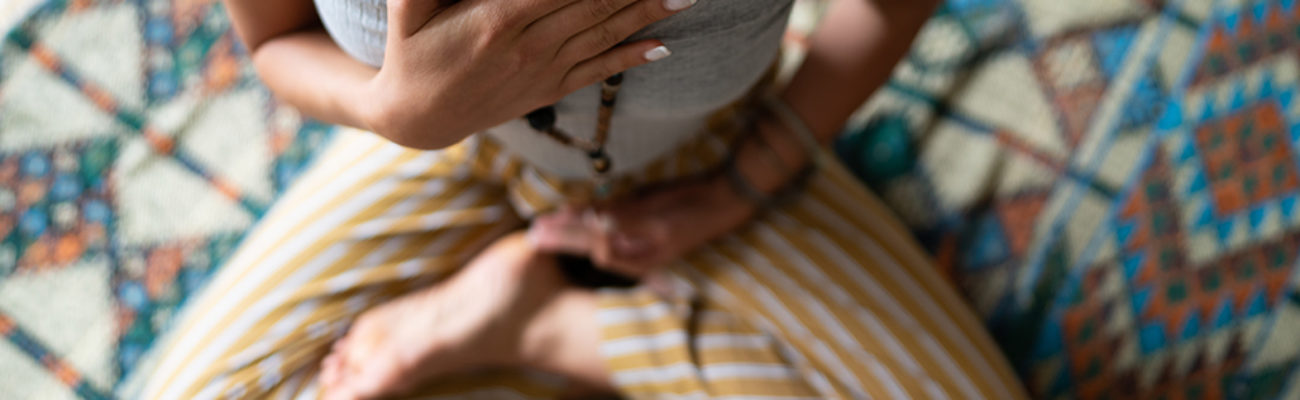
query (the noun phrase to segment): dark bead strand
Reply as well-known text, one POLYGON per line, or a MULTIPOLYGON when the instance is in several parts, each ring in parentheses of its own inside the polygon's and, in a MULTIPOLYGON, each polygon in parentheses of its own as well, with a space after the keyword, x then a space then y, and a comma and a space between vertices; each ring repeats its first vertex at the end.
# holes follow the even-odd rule
POLYGON ((527 114, 525 118, 533 129, 540 132, 544 132, 553 129, 556 119, 556 112, 554 106, 546 106, 533 111, 527 114))
POLYGON ((588 152, 588 156, 591 161, 593 169, 599 174, 607 173, 612 168, 612 161, 605 151, 613 110, 617 96, 621 86, 623 75, 619 73, 605 80, 602 84, 600 107, 598 113, 595 141, 597 146, 595 150, 588 152))
POLYGON ((525 118, 531 128, 548 136, 565 146, 577 148, 585 152, 591 163, 593 170, 598 174, 603 175, 612 169, 612 161, 605 150, 613 109, 616 103, 617 94, 621 87, 622 79, 622 74, 616 74, 602 82, 600 104, 594 141, 587 141, 576 138, 563 132, 555 127, 557 118, 555 108, 551 106, 543 107, 528 113, 525 118))
POLYGON ((592 164, 593 169, 598 173, 603 174, 607 172, 612 165, 611 160, 605 152, 603 146, 587 154, 592 164))

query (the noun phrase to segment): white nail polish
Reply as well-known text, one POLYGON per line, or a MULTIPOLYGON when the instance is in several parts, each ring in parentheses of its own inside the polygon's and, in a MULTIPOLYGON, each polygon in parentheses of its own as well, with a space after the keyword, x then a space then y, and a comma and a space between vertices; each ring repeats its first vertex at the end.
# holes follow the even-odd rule
POLYGON ((691 6, 695 4, 697 0, 664 0, 664 7, 670 11, 677 11, 682 10, 691 6))
POLYGON ((667 57, 673 53, 665 46, 660 45, 648 51, 644 54, 645 59, 649 61, 656 61, 667 57))

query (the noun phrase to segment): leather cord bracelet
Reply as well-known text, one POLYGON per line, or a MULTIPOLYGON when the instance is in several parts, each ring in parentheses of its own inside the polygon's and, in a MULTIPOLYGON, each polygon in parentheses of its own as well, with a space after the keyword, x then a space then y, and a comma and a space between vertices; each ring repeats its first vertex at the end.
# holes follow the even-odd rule
POLYGON ((792 202, 802 191, 816 170, 816 166, 810 163, 802 168, 785 184, 772 193, 768 194, 764 193, 750 184, 740 172, 738 168, 732 167, 726 169, 727 178, 734 191, 756 206, 760 211, 779 207, 792 202))
MULTIPOLYGON (((783 102, 775 97, 767 97, 762 104, 793 132, 805 149, 809 162, 794 173, 788 181, 772 193, 765 193, 752 185, 743 175, 736 165, 735 155, 748 135, 738 138, 736 147, 728 155, 724 163, 725 173, 732 189, 761 210, 765 210, 791 203, 805 188, 818 168, 825 162, 824 155, 813 134, 804 121, 783 102)), ((774 152, 767 157, 779 159, 774 152)), ((780 166, 785 171, 787 166, 781 161, 780 166)), ((765 140, 759 146, 769 146, 765 140)), ((771 148, 761 150, 772 152, 771 148)), ((755 131, 747 134, 757 134, 755 131)))
POLYGON ((763 103, 769 111, 773 112, 781 122, 787 126, 801 143, 810 159, 812 165, 822 166, 829 162, 827 153, 821 146, 812 130, 801 117, 783 101, 774 96, 765 97, 763 103))
POLYGON ((786 176, 791 175, 792 171, 790 167, 773 148, 770 142, 764 138, 764 135, 756 130, 751 134, 760 149, 763 156, 768 165, 773 166, 781 175, 786 176))

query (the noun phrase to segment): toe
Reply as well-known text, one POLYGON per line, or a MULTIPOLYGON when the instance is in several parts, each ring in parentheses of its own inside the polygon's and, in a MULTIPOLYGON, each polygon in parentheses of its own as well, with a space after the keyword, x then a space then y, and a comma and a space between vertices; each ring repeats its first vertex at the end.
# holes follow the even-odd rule
POLYGON ((331 352, 335 354, 340 354, 344 353, 344 349, 346 349, 346 343, 351 335, 347 335, 339 339, 334 342, 331 348, 331 352))
POLYGON ((325 389, 321 398, 324 400, 355 400, 357 397, 348 391, 346 387, 333 387, 325 389))
POLYGON ((327 387, 334 386, 339 377, 339 357, 336 353, 332 353, 323 360, 322 359, 320 379, 322 385, 327 387))

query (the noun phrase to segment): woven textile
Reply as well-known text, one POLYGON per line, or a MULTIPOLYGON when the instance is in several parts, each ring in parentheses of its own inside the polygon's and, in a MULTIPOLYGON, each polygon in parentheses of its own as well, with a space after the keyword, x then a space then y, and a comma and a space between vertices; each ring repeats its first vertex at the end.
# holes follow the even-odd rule
POLYGON ((0 41, 0 230, 0 335, 0 399, 109 398, 121 377, 129 373, 177 307, 228 254, 244 232, 297 173, 329 132, 326 126, 302 121, 294 111, 276 104, 257 82, 228 28, 224 14, 209 1, 57 1, 45 3, 0 41))
MULTIPOLYGON (((1300 73, 1300 7, 1295 0, 950 0, 927 26, 895 77, 863 110, 836 147, 844 160, 903 216, 984 318, 1033 393, 1044 398, 1300 398, 1300 209, 1300 106, 1293 101, 1300 73)), ((70 0, 47 2, 0 41, 0 334, 0 398, 111 398, 183 299, 196 290, 329 135, 327 127, 304 121, 258 86, 223 14, 210 0, 70 0)), ((796 11, 796 31, 809 27, 808 3, 796 11)))
POLYGON ((933 19, 887 89, 877 96, 838 147, 843 157, 904 216, 981 313, 1034 394, 1044 398, 1290 398, 1300 398, 1300 269, 1295 268, 1300 241, 1296 145, 1300 145, 1300 105, 1293 101, 1299 76, 1300 8, 1294 1, 1155 1, 953 0, 933 19))

